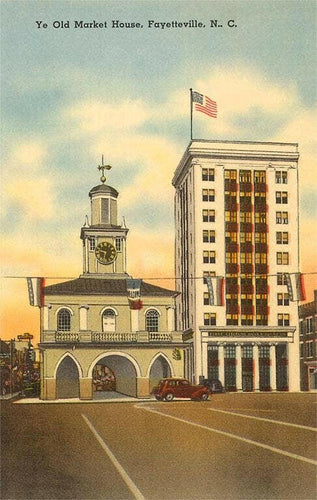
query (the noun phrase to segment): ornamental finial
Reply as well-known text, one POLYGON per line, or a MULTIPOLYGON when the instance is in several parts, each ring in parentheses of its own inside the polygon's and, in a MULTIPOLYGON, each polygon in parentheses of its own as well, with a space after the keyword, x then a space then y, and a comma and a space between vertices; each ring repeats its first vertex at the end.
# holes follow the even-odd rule
POLYGON ((101 182, 104 184, 106 180, 104 173, 105 170, 109 170, 113 167, 110 165, 104 165, 104 157, 102 154, 102 164, 98 166, 98 170, 101 171, 102 171, 102 176, 100 178, 101 182))

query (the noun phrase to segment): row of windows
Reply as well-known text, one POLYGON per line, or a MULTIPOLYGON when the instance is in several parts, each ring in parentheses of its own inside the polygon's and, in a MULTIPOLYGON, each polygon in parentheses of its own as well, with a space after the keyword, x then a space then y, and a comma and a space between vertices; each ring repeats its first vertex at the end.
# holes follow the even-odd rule
MULTIPOLYGON (((93 251, 96 249, 97 243, 97 237, 91 236, 88 238, 89 242, 89 251, 93 251)), ((118 237, 116 237, 115 240, 115 244, 117 252, 121 252, 122 250, 122 238, 118 237)))
MULTIPOLYGON (((288 180, 288 175, 287 171, 275 171, 275 182, 279 184, 287 184, 288 180)), ((214 168, 202 168, 202 181, 214 181, 214 168)), ((254 171, 254 184, 261 183, 266 183, 266 171, 254 171)), ((251 183, 251 171, 239 171, 239 178, 241 183, 246 183, 244 182, 251 183)), ((232 180, 237 180, 237 170, 225 170, 225 179, 232 180)))
MULTIPOLYGON (((215 222, 215 210, 204 209, 202 212, 202 218, 203 222, 215 222)), ((278 211, 276 214, 276 224, 288 224, 289 221, 288 212, 282 212, 278 211)), ((254 217, 255 224, 260 223, 267 223, 267 216, 266 212, 255 212, 254 217)), ((238 213, 234 211, 225 211, 225 222, 237 222, 238 218, 238 213)), ((252 223, 252 212, 240 212, 240 223, 252 223)))
MULTIPOLYGON (((276 244, 289 244, 289 236, 288 232, 276 232, 276 244)), ((255 243, 267 243, 267 234, 263 232, 255 232, 254 239, 255 243)), ((243 243, 248 242, 252 242, 252 234, 254 233, 248 232, 240 232, 240 242, 243 243)), ((238 232, 225 232, 226 242, 237 242, 238 238, 238 232)), ((203 241, 209 241, 208 239, 204 240, 204 235, 205 231, 203 231, 203 241)), ((206 233, 207 236, 207 230, 206 233)))
MULTIPOLYGON (((145 327, 147 331, 154 332, 159 332, 159 315, 158 311, 154 309, 149 309, 145 314, 145 327)), ((58 311, 57 318, 57 331, 71 331, 71 312, 67 309, 62 309, 58 311)), ((115 312, 111 309, 106 309, 102 315, 102 327, 103 331, 116 331, 116 317, 115 312)))
MULTIPOLYGON (((216 313, 204 313, 204 326, 216 326, 216 313)), ((290 326, 290 314, 277 314, 277 326, 290 326)), ((254 317, 252 314, 241 314, 241 325, 253 325, 253 321, 254 317)), ((231 325, 238 324, 238 314, 227 314, 226 316, 228 325, 231 324, 231 325)), ((265 321, 267 324, 267 315, 257 314, 255 317, 257 325, 262 325, 265 321)))

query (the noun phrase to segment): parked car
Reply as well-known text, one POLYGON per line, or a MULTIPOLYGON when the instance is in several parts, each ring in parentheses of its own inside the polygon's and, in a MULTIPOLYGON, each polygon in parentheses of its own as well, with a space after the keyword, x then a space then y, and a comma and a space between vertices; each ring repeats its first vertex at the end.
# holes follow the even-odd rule
POLYGON ((225 390, 222 384, 219 379, 204 379, 202 382, 203 385, 208 388, 211 393, 224 393, 225 391, 225 390))
POLYGON ((187 379, 181 378, 165 378, 160 380, 159 384, 153 388, 152 393, 156 399, 160 401, 164 400, 167 401, 171 401, 175 398, 186 398, 203 400, 204 401, 208 399, 210 391, 207 387, 200 385, 194 385, 190 383, 187 379))

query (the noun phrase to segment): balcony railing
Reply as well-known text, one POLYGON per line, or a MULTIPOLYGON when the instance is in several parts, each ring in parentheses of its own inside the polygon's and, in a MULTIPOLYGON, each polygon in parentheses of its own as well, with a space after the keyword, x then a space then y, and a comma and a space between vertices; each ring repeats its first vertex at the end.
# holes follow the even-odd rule
POLYGON ((97 332, 89 331, 71 332, 67 331, 45 330, 43 333, 42 342, 47 343, 72 343, 89 344, 104 343, 157 343, 155 342, 163 343, 182 342, 182 332, 175 331, 167 332, 150 332, 146 331, 128 332, 97 332))

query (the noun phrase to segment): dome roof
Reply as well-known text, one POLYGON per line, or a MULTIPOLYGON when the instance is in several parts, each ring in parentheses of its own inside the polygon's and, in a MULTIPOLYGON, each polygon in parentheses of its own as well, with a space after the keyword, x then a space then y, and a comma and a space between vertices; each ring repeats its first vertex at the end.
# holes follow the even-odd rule
POLYGON ((91 197, 96 194, 102 194, 114 196, 116 199, 118 196, 118 191, 112 187, 104 184, 102 184, 92 188, 89 193, 90 198, 91 197))

